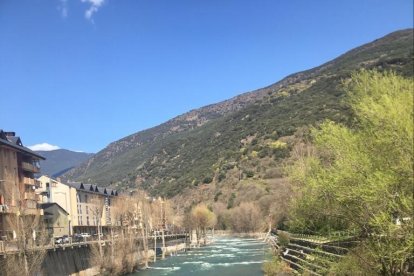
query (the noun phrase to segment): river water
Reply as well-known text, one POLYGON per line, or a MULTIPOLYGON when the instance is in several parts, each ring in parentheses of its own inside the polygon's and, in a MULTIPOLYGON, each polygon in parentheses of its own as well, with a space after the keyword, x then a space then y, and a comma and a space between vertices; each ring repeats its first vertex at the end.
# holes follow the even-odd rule
POLYGON ((182 276, 189 275, 205 275, 224 276, 263 275, 261 268, 263 263, 268 255, 269 247, 264 243, 255 239, 224 237, 218 237, 210 244, 204 247, 192 249, 186 252, 182 252, 175 256, 171 256, 152 264, 150 269, 144 271, 140 271, 131 275, 138 276, 178 275, 182 276))

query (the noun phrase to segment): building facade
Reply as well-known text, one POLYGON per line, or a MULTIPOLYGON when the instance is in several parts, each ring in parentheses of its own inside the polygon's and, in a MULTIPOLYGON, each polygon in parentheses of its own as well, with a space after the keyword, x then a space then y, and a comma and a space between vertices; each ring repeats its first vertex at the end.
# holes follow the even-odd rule
POLYGON ((59 179, 53 179, 47 176, 42 176, 37 179, 42 184, 36 191, 41 197, 42 203, 46 204, 57 203, 67 214, 68 228, 69 236, 78 233, 84 233, 97 234, 99 225, 101 232, 107 233, 111 227, 116 225, 115 220, 115 216, 111 207, 113 203, 113 198, 118 196, 118 192, 112 189, 100 187, 96 185, 77 182, 62 183, 59 179))
POLYGON ((55 203, 43 203, 39 205, 44 211, 44 219, 45 227, 50 237, 60 237, 64 235, 70 235, 71 231, 69 222, 68 217, 69 219, 69 214, 59 204, 55 203))
POLYGON ((5 132, 0 129, 0 239, 9 239, 16 236, 15 230, 13 224, 18 216, 27 220, 34 220, 43 214, 42 210, 38 205, 39 198, 34 190, 41 185, 35 178, 34 175, 40 172, 39 160, 45 160, 45 158, 29 149, 23 146, 21 139, 16 136, 14 132, 5 132))
MULTIPOLYGON (((72 218, 71 214, 77 210, 72 208, 71 197, 75 195, 72 194, 76 194, 76 190, 68 185, 61 182, 60 179, 52 179, 51 177, 43 175, 37 179, 40 183, 40 187, 36 189, 36 193, 38 193, 40 197, 43 204, 50 204, 54 203, 60 206, 67 214, 67 230, 69 235, 73 234, 72 218)), ((45 220, 50 220, 50 218, 45 218, 45 220)), ((55 214, 56 212, 52 213, 55 214)))
POLYGON ((71 212, 71 218, 73 226, 73 231, 76 233, 85 233, 96 234, 98 226, 100 227, 103 233, 108 233, 110 228, 117 225, 114 214, 111 208, 114 197, 118 196, 118 192, 112 189, 100 187, 96 185, 77 182, 69 182, 67 185, 74 189, 72 192, 71 202, 72 206, 72 210, 76 210, 71 212))

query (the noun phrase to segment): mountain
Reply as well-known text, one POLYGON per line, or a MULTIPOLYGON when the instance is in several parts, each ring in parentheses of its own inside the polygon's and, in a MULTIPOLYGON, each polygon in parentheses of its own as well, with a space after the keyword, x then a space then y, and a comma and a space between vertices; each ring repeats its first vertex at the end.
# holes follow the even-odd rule
POLYGON ((347 105, 343 101, 343 83, 356 70, 362 69, 393 70, 400 74, 407 76, 413 76, 413 29, 408 29, 395 32, 352 50, 321 66, 291 75, 267 87, 243 94, 231 99, 188 112, 156 127, 135 133, 111 144, 78 167, 66 173, 63 178, 91 182, 105 186, 109 185, 121 189, 143 188, 151 193, 170 197, 188 195, 201 198, 225 202, 230 205, 234 204, 235 198, 263 197, 283 181, 280 171, 283 161, 290 153, 293 135, 302 129, 327 119, 347 124, 351 123, 351 115, 347 105))
POLYGON ((57 177, 63 174, 69 170, 80 165, 83 162, 90 158, 95 154, 80 152, 76 152, 64 149, 57 149, 59 150, 45 151, 35 151, 46 158, 46 160, 41 160, 40 163, 41 169, 41 173, 54 177, 57 177))

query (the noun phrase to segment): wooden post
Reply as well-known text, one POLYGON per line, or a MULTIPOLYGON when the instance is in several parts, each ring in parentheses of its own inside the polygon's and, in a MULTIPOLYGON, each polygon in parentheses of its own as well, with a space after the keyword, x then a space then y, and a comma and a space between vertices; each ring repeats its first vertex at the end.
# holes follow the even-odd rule
POLYGON ((156 250, 157 252, 156 248, 157 250, 156 246, 157 234, 155 230, 154 232, 154 262, 156 262, 156 250))

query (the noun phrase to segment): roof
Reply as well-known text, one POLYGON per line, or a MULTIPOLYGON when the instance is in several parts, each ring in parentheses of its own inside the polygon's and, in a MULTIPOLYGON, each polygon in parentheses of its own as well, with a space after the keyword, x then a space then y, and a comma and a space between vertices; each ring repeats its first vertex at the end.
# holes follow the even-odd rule
POLYGON ((42 209, 45 209, 56 206, 57 207, 64 211, 67 214, 69 214, 66 210, 57 203, 53 202, 54 203, 41 203, 40 205, 42 209))
POLYGON ((100 187, 94 184, 88 184, 80 182, 70 182, 66 183, 62 183, 78 190, 79 190, 91 193, 104 195, 113 196, 118 196, 118 192, 115 190, 110 189, 108 188, 100 187))
POLYGON ((24 147, 19 136, 8 136, 7 133, 0 129, 0 145, 2 145, 10 147, 24 153, 29 155, 40 159, 45 160, 46 158, 33 151, 26 147, 24 147))

